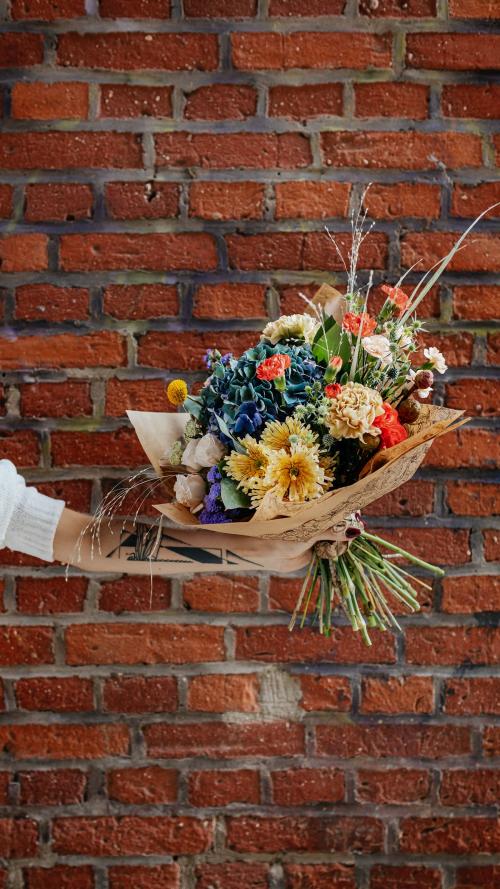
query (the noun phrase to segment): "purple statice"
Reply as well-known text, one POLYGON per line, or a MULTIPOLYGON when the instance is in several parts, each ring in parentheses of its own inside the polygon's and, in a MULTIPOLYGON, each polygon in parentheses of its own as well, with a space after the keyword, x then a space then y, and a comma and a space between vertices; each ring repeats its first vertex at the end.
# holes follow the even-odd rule
POLYGON ((211 484, 216 482, 220 482, 222 477, 217 465, 213 465, 208 471, 207 476, 207 481, 211 484))
POLYGON ((216 464, 208 470, 207 479, 210 485, 210 489, 204 498, 204 509, 198 514, 199 519, 202 524, 211 524, 231 522, 232 520, 225 510, 221 498, 221 474, 216 464))

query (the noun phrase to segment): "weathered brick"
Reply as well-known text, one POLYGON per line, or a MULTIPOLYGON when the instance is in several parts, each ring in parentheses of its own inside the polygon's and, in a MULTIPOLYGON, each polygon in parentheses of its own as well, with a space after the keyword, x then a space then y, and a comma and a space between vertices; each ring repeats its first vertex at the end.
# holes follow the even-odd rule
POLYGON ((49 184, 36 184, 28 185, 25 192, 25 220, 31 222, 51 221, 56 222, 65 222, 91 218, 93 207, 93 197, 91 187, 87 185, 53 183, 49 184))
POLYGON ((217 267, 217 254, 212 236, 204 233, 154 234, 129 234, 97 233, 86 234, 62 235, 60 248, 61 268, 65 271, 83 271, 124 269, 163 270, 163 271, 184 269, 209 270, 217 267))
POLYGON ((300 684, 302 692, 301 707, 307 711, 349 711, 351 704, 351 692, 349 679, 339 676, 326 676, 311 674, 300 675, 300 684))
POLYGON ((402 713, 431 713, 434 707, 433 682, 431 677, 417 676, 387 677, 383 678, 367 677, 362 680, 362 688, 361 713, 389 713, 393 714, 402 713))
MULTIPOLYGON (((214 220, 237 219, 261 219, 264 211, 264 186, 259 182, 193 182, 190 188, 189 197, 189 212, 190 216, 214 220)), ((229 305, 228 309, 235 308, 229 305)))
POLYGON ((342 770, 330 769, 297 768, 274 772, 271 775, 273 799, 276 804, 282 806, 293 806, 327 804, 343 802, 345 793, 344 776, 342 770))
POLYGON ((450 819, 445 817, 404 818, 400 823, 400 847, 402 852, 415 854, 419 852, 427 854, 469 855, 480 854, 495 854, 498 850, 500 843, 500 827, 498 819, 482 817, 459 817, 450 819))
POLYGON ((361 770, 357 772, 355 793, 357 799, 363 803, 375 803, 381 805, 419 803, 428 800, 431 788, 430 772, 420 769, 396 769, 392 768, 385 770, 361 770))
POLYGON ((105 710, 112 712, 140 713, 153 712, 174 712, 177 708, 177 683, 175 677, 117 676, 105 680, 103 684, 103 705, 105 710))
POLYGON ((263 863, 234 861, 220 864, 214 863, 202 863, 196 869, 197 884, 195 889, 241 889, 241 885, 248 889, 268 889, 269 866, 263 863))
POLYGON ((188 706, 191 710, 207 712, 219 712, 232 711, 255 712, 259 710, 259 703, 258 699, 259 685, 257 675, 247 674, 223 674, 225 675, 200 676, 194 677, 190 680, 188 690, 188 706))
MULTIPOLYGON (((402 240, 402 262, 407 267, 419 260, 419 270, 427 270, 446 257, 460 236, 455 233, 434 232, 428 233, 413 232, 404 236, 402 240)), ((468 272, 472 271, 483 272, 495 271, 500 266, 500 250, 497 239, 491 234, 476 233, 474 237, 466 240, 462 249, 457 252, 446 267, 451 271, 457 271, 468 272)))
POLYGON ((429 88, 423 84, 382 82, 380 83, 361 83, 355 84, 355 114, 360 117, 388 117, 417 119, 425 119, 428 115, 429 88))
POLYGON ((171 595, 170 580, 157 577, 139 577, 126 575, 116 580, 102 582, 99 595, 99 608, 104 611, 113 612, 119 614, 124 612, 163 611, 169 608, 171 595))
POLYGON ((78 287, 60 287, 50 284, 27 284, 16 288, 15 305, 15 317, 20 320, 33 321, 53 321, 58 322, 70 320, 83 320, 89 317, 89 293, 87 289, 78 287))
POLYGON ((87 782, 87 777, 84 771, 73 769, 58 769, 52 770, 23 771, 19 773, 20 795, 21 804, 27 806, 52 806, 71 805, 83 803, 87 782))
POLYGON ((180 880, 179 868, 177 864, 167 864, 169 865, 145 866, 136 866, 128 865, 109 868, 108 873, 110 889, 180 889, 180 880))
POLYGON ((85 5, 84 0, 13 0, 11 7, 12 18, 16 20, 31 20, 36 19, 44 21, 49 21, 67 18, 77 18, 85 15, 85 5))
POLYGON ((297 168, 308 166, 311 160, 309 140, 306 135, 299 133, 225 133, 221 134, 199 133, 187 133, 181 131, 156 135, 155 140, 157 163, 159 167, 179 167, 183 168, 198 167, 205 169, 243 168, 252 169, 297 168))
POLYGON ((133 664, 140 663, 178 663, 212 661, 223 659, 224 653, 222 628, 218 627, 187 625, 129 624, 115 624, 91 625, 75 624, 66 631, 67 661, 71 665, 109 663, 133 664))
MULTIPOLYGON (((100 88, 100 118, 123 118, 152 117, 156 118, 171 117, 172 113, 172 87, 158 86, 145 86, 113 83, 115 84, 102 84, 100 88)), ((159 1, 164 5, 163 0, 159 1)))
POLYGON ((129 733, 125 726, 105 724, 101 725, 76 725, 70 724, 38 725, 25 723, 21 725, 1 725, 0 730, 0 740, 3 747, 7 747, 12 757, 20 759, 88 759, 127 754, 129 746, 129 733))
POLYGON ((113 182, 107 184, 105 188, 105 198, 107 214, 111 219, 152 219, 174 217, 178 214, 179 206, 179 191, 178 186, 172 183, 158 182, 137 183, 113 182))
MULTIPOLYGON (((398 219, 405 216, 430 219, 438 217, 440 212, 440 190, 438 186, 429 184, 407 183, 401 183, 393 185, 372 184, 364 199, 364 204, 370 216, 375 219, 398 219)), ((422 312, 423 302, 419 307, 419 316, 422 312)))
POLYGON ((35 65, 41 63, 43 59, 43 38, 42 34, 11 32, 6 32, 0 35, 0 68, 8 68, 16 66, 26 66, 35 65))
POLYGON ((5 132, 0 135, 0 168, 13 170, 22 169, 34 170, 39 169, 51 170, 87 168, 139 168, 142 162, 140 140, 134 133, 76 132, 21 132, 11 133, 5 132))
POLYGON ((91 680, 77 677, 31 677, 18 680, 15 685, 15 695, 17 704, 20 709, 29 710, 68 712, 84 711, 93 709, 93 693, 91 680))
POLYGON ((48 238, 42 234, 17 234, 19 235, 3 236, 0 240, 0 268, 3 273, 13 273, 42 271, 48 268, 48 238))
POLYGON ((54 850, 58 853, 68 855, 74 854, 95 856, 162 855, 167 847, 171 854, 194 854, 204 852, 210 847, 212 838, 211 826, 208 821, 185 816, 179 817, 155 817, 143 818, 136 816, 125 816, 120 818, 98 816, 94 817, 78 817, 56 818, 53 823, 53 840, 54 850))
POLYGON ((390 37, 384 34, 325 32, 295 32, 286 34, 258 32, 232 34, 232 58, 234 67, 241 70, 269 69, 306 68, 334 69, 341 68, 363 68, 367 66, 379 68, 391 68, 390 37))
POLYGON ((500 714, 500 680, 496 677, 480 677, 473 679, 451 679, 446 681, 445 688, 445 698, 444 709, 446 713, 456 715, 473 715, 485 713, 496 715, 500 714))
POLYGON ((152 724, 143 728, 148 754, 153 757, 181 758, 193 756, 217 757, 223 759, 238 757, 265 756, 287 756, 304 753, 304 730, 302 726, 285 722, 249 723, 207 723, 203 722, 172 725, 152 724))
POLYGON ((23 369, 31 367, 65 367, 112 366, 123 365, 126 360, 124 340, 119 334, 111 331, 103 331, 81 335, 75 335, 71 333, 65 333, 48 336, 21 336, 12 340, 0 340, 0 361, 5 369, 23 369))
POLYGON ((169 18, 171 13, 170 6, 170 0, 100 0, 99 9, 101 16, 112 18, 151 18, 160 19, 169 18))
POLYGON ((276 198, 276 218, 320 218, 343 217, 347 216, 350 187, 347 183, 298 181, 290 181, 277 184, 275 188, 276 198))
POLYGON ((255 90, 252 86, 223 84, 214 84, 210 86, 202 86, 187 94, 184 109, 184 117, 189 120, 244 120, 256 114, 257 100, 257 95, 255 90))
POLYGON ((193 304, 193 316, 202 319, 226 319, 238 317, 243 318, 265 318, 267 314, 266 303, 266 291, 264 285, 240 283, 236 284, 226 283, 228 284, 201 285, 196 291, 193 304))
POLYGON ((173 71, 212 70, 217 67, 217 48, 218 42, 216 34, 176 33, 155 33, 146 35, 139 33, 88 33, 82 34, 74 32, 60 35, 58 43, 57 61, 59 65, 78 68, 102 68, 114 70, 136 70, 147 69, 173 71))
POLYGON ((183 599, 189 608, 197 611, 236 612, 257 611, 259 599, 258 592, 258 580, 249 576, 226 576, 198 575, 183 582, 183 599))
POLYGON ((23 873, 26 889, 94 889, 94 878, 93 869, 90 865, 75 867, 77 866, 56 865, 52 867, 31 867, 23 869, 23 873))
POLYGON ((241 769, 237 771, 229 770, 192 772, 188 779, 188 794, 191 804, 199 807, 216 806, 225 806, 233 803, 258 804, 260 800, 259 772, 257 770, 241 769))
POLYGON ((228 847, 238 852, 344 852, 363 851, 364 855, 382 850, 384 832, 382 822, 372 817, 353 817, 336 815, 331 817, 326 816, 314 817, 272 817, 268 818, 248 817, 232 818, 228 819, 228 847))
POLYGON ((12 107, 11 116, 16 119, 35 120, 78 119, 86 119, 88 115, 89 103, 87 83, 37 83, 17 82, 13 87, 11 95, 12 107))
POLYGON ((460 133, 387 132, 333 131, 323 133, 321 139, 322 152, 325 163, 330 166, 377 169, 432 170, 440 162, 449 167, 477 167, 482 165, 481 141, 478 136, 460 133))
POLYGON ((341 82, 331 84, 324 84, 292 86, 284 85, 271 87, 269 91, 269 115, 275 117, 287 117, 299 120, 307 119, 311 117, 328 115, 339 116, 343 113, 343 88, 341 82))
POLYGON ((471 613, 483 611, 495 611, 500 590, 500 578, 490 575, 476 576, 448 577, 443 578, 442 610, 451 613, 471 613))
POLYGON ((316 726, 316 747, 318 755, 339 757, 348 759, 359 756, 366 756, 383 759, 389 757, 429 759, 438 759, 443 756, 461 756, 470 753, 471 749, 470 729, 464 726, 437 726, 406 724, 364 724, 362 725, 344 725, 338 726, 322 725, 316 726))
MULTIPOLYGON (((493 84, 476 85, 472 84, 447 84, 443 88, 441 101, 443 113, 446 117, 465 118, 476 118, 495 119, 495 108, 500 99, 500 87, 493 84)), ((482 185, 475 186, 474 191, 482 192, 482 185)), ((485 209, 484 204, 479 212, 485 209)))
POLYGON ((403 865, 399 866, 376 864, 371 871, 370 889, 399 889, 403 886, 409 889, 442 889, 442 878, 441 871, 435 868, 412 865, 403 865))
POLYGON ((477 70, 494 68, 500 45, 500 35, 492 35, 484 33, 476 32, 474 34, 460 33, 447 34, 443 33, 417 33, 409 34, 407 38, 407 62, 409 67, 418 68, 457 70, 477 70))
POLYGON ((39 383, 27 384, 20 387, 21 395, 20 409, 23 416, 44 417, 74 417, 92 414, 92 406, 89 383, 72 381, 57 383, 39 383))
POLYGON ((406 658, 408 663, 417 664, 496 664, 500 662, 500 633, 497 628, 479 627, 462 627, 440 627, 408 628, 406 635, 406 658))
POLYGON ((43 626, 1 626, 0 631, 0 664, 7 666, 19 664, 24 665, 49 664, 54 663, 53 642, 53 629, 43 626))
POLYGON ((167 804, 177 801, 177 774, 175 770, 167 769, 157 766, 149 766, 141 768, 121 768, 108 772, 106 788, 109 799, 124 803, 137 805, 150 804, 167 804))

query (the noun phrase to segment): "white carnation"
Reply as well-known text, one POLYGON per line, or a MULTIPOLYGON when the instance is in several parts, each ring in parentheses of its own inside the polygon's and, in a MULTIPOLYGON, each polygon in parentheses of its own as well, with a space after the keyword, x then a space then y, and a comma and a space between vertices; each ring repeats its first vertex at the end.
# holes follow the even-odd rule
POLYGON ((390 343, 387 337, 381 334, 374 334, 374 335, 363 337, 361 341, 363 347, 366 352, 380 361, 382 366, 389 365, 392 361, 392 357, 390 343))
POLYGON ((319 322, 309 315, 303 314, 294 314, 292 315, 284 315, 274 321, 269 322, 264 329, 261 338, 268 340, 274 345, 281 341, 285 341, 289 339, 303 340, 311 344, 319 327, 319 322))
POLYGON ((424 348, 424 355, 427 359, 427 360, 431 365, 432 369, 436 370, 438 373, 443 374, 447 371, 447 365, 444 357, 442 353, 436 348, 434 347, 424 348))

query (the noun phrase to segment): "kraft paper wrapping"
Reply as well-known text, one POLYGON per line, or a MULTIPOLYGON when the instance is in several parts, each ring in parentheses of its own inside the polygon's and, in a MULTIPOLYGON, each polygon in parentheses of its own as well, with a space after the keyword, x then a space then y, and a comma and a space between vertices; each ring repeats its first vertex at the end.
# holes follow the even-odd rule
MULTIPOLYGON (((210 531, 271 539, 275 538, 306 541, 342 521, 349 515, 385 495, 410 479, 419 467, 434 439, 467 421, 462 418, 463 412, 430 405, 423 408, 418 422, 409 428, 410 435, 408 439, 392 448, 377 453, 365 467, 361 478, 354 484, 329 492, 322 497, 301 506, 280 501, 270 502, 267 519, 257 515, 248 521, 225 524, 200 524, 198 519, 186 508, 175 503, 158 504, 155 508, 163 515, 178 525, 210 531)), ((128 411, 128 415, 149 460, 157 473, 161 472, 159 462, 166 449, 181 436, 189 418, 188 414, 176 414, 128 411)))

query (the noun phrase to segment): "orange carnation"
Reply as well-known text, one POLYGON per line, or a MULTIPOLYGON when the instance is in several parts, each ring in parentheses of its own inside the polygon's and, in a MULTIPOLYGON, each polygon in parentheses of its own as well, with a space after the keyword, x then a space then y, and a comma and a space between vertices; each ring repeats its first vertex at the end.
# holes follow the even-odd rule
POLYGON ((388 285, 382 285, 381 290, 386 296, 389 301, 398 309, 399 316, 402 316, 407 307, 409 302, 409 298, 405 292, 400 288, 388 285))
POLYGON ((290 367, 291 363, 291 357, 288 355, 279 353, 269 357, 259 364, 256 370, 257 379, 271 381, 277 378, 284 376, 286 369, 290 367))
POLYGON ((369 336, 374 333, 377 323, 369 314, 364 312, 359 314, 348 312, 344 315, 342 323, 343 329, 357 336, 362 326, 362 336, 369 336))

